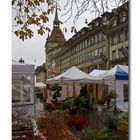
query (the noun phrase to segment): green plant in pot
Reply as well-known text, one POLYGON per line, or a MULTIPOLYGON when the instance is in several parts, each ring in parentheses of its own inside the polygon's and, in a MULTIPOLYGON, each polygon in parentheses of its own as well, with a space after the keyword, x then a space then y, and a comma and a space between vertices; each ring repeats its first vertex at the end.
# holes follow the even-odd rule
POLYGON ((76 106, 74 100, 75 102, 75 98, 71 97, 73 98, 69 98, 62 103, 63 110, 64 109, 69 109, 69 113, 72 115, 78 114, 77 113, 77 111, 78 107, 76 106))
POLYGON ((115 132, 111 131, 107 128, 104 128, 99 131, 97 132, 94 128, 93 130, 89 129, 84 129, 82 132, 84 140, 117 140, 117 134, 115 132))
POLYGON ((88 129, 84 129, 82 132, 82 133, 84 140, 92 140, 97 139, 97 131, 95 130, 88 129))
POLYGON ((88 104, 88 99, 86 97, 82 96, 77 96, 74 100, 75 105, 78 107, 83 107, 87 108, 88 104))
POLYGON ((108 129, 115 131, 117 130, 118 119, 113 113, 109 112, 110 113, 106 113, 105 118, 105 124, 108 129))
POLYGON ((69 101, 69 106, 68 104, 69 109, 69 113, 72 115, 73 115, 77 114, 78 108, 75 104, 74 99, 75 98, 71 98, 69 101))

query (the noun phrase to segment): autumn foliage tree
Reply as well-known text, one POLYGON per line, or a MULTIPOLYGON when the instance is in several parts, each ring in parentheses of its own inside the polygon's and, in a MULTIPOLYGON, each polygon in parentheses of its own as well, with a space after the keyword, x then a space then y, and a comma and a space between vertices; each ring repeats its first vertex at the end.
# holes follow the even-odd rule
MULTIPOLYGON (((34 35, 34 33, 30 27, 33 25, 37 26, 37 31, 39 35, 43 35, 46 31, 50 32, 50 28, 48 26, 49 19, 49 15, 53 13, 55 10, 57 4, 57 9, 65 11, 63 15, 61 15, 66 17, 64 22, 66 22, 74 15, 73 23, 74 22, 75 23, 83 13, 88 12, 93 16, 95 17, 99 16, 106 11, 108 11, 112 8, 118 7, 122 4, 128 0, 12 0, 12 10, 13 22, 13 31, 18 38, 24 41, 25 39, 32 38, 34 35), (63 1, 64 1, 65 5, 62 7, 61 8, 60 2, 63 1), (73 7, 75 7, 75 10, 73 10, 73 7), (14 27, 18 27, 16 28, 14 28, 14 27)), ((76 27, 72 26, 71 28, 71 32, 76 32, 76 27)), ((66 31, 67 31, 66 27, 65 30, 66 31)))

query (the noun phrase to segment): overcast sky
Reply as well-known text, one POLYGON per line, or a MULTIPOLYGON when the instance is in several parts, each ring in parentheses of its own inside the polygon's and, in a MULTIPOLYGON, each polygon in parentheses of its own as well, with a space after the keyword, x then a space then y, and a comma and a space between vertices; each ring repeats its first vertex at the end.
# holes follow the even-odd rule
MULTIPOLYGON (((39 35, 38 36, 36 32, 34 36, 32 39, 30 39, 23 41, 18 39, 14 33, 12 33, 12 59, 17 61, 21 58, 23 58, 25 61, 25 63, 31 63, 36 65, 36 66, 40 65, 45 62, 45 49, 44 47, 48 33, 46 31, 46 34, 42 36, 39 35), (35 61, 36 59, 36 63, 35 61)), ((82 27, 86 26, 85 21, 86 17, 87 18, 89 22, 94 18, 90 15, 89 17, 87 13, 85 13, 85 14, 81 16, 79 20, 77 21, 75 26, 79 31, 82 27)), ((73 26, 73 18, 71 18, 68 22, 61 25, 61 29, 63 33, 63 29, 65 26, 68 30, 68 32, 66 33, 64 33, 64 35, 67 41, 71 36, 72 38, 73 33, 70 32, 71 28, 69 28, 73 26)), ((62 16, 64 13, 64 11, 58 11, 58 16, 60 20, 61 21, 63 22, 67 17, 68 16, 62 17, 62 16)), ((48 25, 52 30, 53 25, 54 15, 55 14, 51 15, 50 15, 49 19, 50 21, 48 25)), ((36 27, 33 27, 34 31, 36 27)), ((60 5, 63 7, 63 4, 60 5)))

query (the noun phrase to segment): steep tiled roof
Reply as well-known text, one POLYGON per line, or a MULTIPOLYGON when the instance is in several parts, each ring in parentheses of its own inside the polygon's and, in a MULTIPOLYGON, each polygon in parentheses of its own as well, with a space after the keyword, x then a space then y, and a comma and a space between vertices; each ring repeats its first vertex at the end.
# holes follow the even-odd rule
POLYGON ((64 43, 66 41, 64 36, 60 28, 60 23, 61 23, 59 19, 58 18, 57 7, 56 5, 55 19, 54 17, 53 28, 51 35, 48 37, 47 42, 58 43, 64 43))
POLYGON ((66 41, 62 32, 60 28, 58 27, 54 27, 51 34, 48 38, 47 42, 58 43, 64 43, 66 41))

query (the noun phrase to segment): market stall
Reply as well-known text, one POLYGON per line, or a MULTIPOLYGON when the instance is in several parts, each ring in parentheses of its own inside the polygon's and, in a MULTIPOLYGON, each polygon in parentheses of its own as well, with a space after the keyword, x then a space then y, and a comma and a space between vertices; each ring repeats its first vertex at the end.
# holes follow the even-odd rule
MULTIPOLYGON (((96 98, 100 100, 104 98, 106 96, 104 92, 104 87, 104 86, 105 85, 96 83, 95 85, 94 83, 94 89, 96 90, 94 90, 96 94, 96 98), (104 93, 104 97, 103 98, 103 93, 104 93)), ((108 72, 108 70, 103 70, 95 69, 89 73, 89 75, 100 78, 104 79, 103 78, 99 76, 102 75, 108 72)))
POLYGON ((72 67, 65 72, 53 78, 47 79, 47 83, 57 83, 55 82, 61 83, 67 81, 72 81, 84 83, 101 83, 104 81, 100 78, 89 75, 86 73, 77 68, 77 67, 74 66, 72 67))
POLYGON ((104 80, 104 82, 107 86, 108 84, 108 91, 110 92, 114 91, 114 92, 116 95, 116 106, 119 110, 123 111, 125 111, 123 110, 128 111, 128 81, 129 77, 128 72, 128 66, 122 65, 117 65, 111 69, 106 73, 102 75, 99 76, 102 77, 104 80))
MULTIPOLYGON (((82 82, 82 84, 86 84, 95 83, 102 84, 103 82, 102 78, 95 77, 88 74, 84 72, 77 68, 77 67, 74 66, 72 67, 63 73, 55 77, 48 79, 47 80, 47 84, 54 84, 58 83, 62 88, 61 93, 64 93, 60 95, 62 96, 57 99, 63 100, 67 98, 68 97, 74 97, 79 95, 80 94, 81 84, 82 82)), ((49 93, 49 98, 52 99, 50 96, 50 95, 49 93)), ((51 91, 51 95, 53 94, 51 91)))
POLYGON ((16 134, 20 132, 18 131, 31 131, 33 128, 31 121, 31 118, 35 116, 35 108, 34 91, 34 78, 35 72, 34 74, 35 67, 36 66, 27 64, 21 63, 19 63, 15 61, 12 61, 12 135, 18 135, 16 134))

